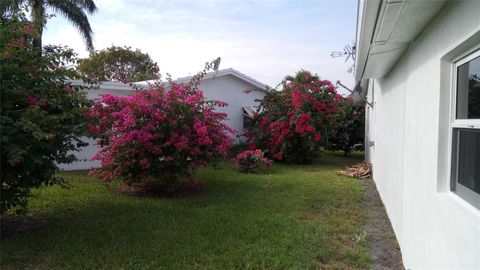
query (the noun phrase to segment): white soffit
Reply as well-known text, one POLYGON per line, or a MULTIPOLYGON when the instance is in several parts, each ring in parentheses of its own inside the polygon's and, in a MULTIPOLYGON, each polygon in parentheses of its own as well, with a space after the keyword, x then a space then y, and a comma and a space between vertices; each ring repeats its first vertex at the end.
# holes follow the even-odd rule
POLYGON ((371 35, 372 29, 366 29, 361 26, 369 25, 363 21, 369 20, 373 21, 372 14, 377 10, 376 21, 373 31, 373 36, 367 46, 364 37, 363 44, 359 44, 357 52, 357 59, 364 59, 365 64, 357 67, 356 76, 357 80, 368 78, 380 78, 386 75, 407 49, 409 45, 425 28, 441 10, 445 4, 446 0, 427 1, 415 0, 389 0, 381 1, 380 9, 378 6, 379 1, 371 0, 366 0, 363 9, 363 14, 359 20, 360 26, 357 35, 361 35, 357 38, 357 42, 362 40, 362 35, 371 35), (367 18, 365 14, 370 15, 367 18))

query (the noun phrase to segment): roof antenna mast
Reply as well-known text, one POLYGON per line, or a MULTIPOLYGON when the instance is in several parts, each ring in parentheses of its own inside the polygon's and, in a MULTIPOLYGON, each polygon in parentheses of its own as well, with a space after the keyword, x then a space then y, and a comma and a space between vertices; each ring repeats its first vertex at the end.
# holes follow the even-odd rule
POLYGON ((345 60, 345 64, 350 58, 353 60, 354 64, 349 68, 347 72, 350 73, 352 72, 354 68, 355 62, 356 47, 355 44, 351 45, 351 46, 347 44, 347 45, 344 46, 343 51, 344 52, 339 51, 335 51, 330 54, 330 55, 332 58, 336 58, 346 56, 345 60))
POLYGON ((215 61, 214 59, 214 64, 213 69, 215 72, 214 77, 213 75, 213 80, 215 80, 216 76, 217 75, 221 60, 221 57, 218 57, 215 61))

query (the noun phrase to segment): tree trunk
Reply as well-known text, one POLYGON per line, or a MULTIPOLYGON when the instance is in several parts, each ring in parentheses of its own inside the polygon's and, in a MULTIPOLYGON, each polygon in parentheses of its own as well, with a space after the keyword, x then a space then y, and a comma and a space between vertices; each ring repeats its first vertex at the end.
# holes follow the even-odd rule
POLYGON ((42 40, 44 21, 44 10, 43 1, 41 0, 33 0, 32 9, 32 20, 36 31, 36 35, 33 38, 32 42, 33 48, 38 50, 37 52, 40 57, 42 53, 42 40))

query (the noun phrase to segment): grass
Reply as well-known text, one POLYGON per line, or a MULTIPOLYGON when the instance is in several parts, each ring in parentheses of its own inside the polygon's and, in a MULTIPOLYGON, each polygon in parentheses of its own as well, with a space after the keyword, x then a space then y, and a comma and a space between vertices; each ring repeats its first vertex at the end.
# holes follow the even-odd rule
POLYGON ((359 161, 361 156, 343 157, 337 153, 323 153, 316 164, 303 166, 275 164, 271 170, 255 175, 238 173, 230 163, 222 163, 220 169, 206 168, 199 171, 196 176, 205 184, 205 191, 186 198, 142 198, 123 195, 115 191, 118 184, 103 184, 98 179, 86 176, 86 172, 69 172, 60 174, 70 183, 71 188, 50 187, 37 190, 29 206, 29 220, 43 220, 46 225, 11 235, 1 242, 1 269, 244 269, 368 269, 371 261, 366 254, 363 240, 358 241, 367 220, 360 203, 363 197, 362 183, 357 180, 336 175, 336 171, 345 165, 359 161))

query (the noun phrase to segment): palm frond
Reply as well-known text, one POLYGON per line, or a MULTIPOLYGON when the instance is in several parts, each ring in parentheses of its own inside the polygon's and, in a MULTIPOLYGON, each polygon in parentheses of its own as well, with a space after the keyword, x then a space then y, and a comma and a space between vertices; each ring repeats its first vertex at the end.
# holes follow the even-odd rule
POLYGON ((47 3, 53 11, 62 15, 74 25, 79 31, 87 45, 87 49, 91 52, 94 50, 93 43, 93 32, 89 22, 87 16, 83 10, 77 6, 77 2, 90 2, 86 0, 84 1, 77 1, 53 0, 49 0, 47 3))
POLYGON ((93 0, 70 0, 68 1, 74 4, 78 7, 83 10, 86 10, 89 14, 93 14, 94 13, 98 10, 93 0))
POLYGON ((28 0, 1 0, 0 3, 0 16, 2 17, 9 16, 16 12, 20 10, 20 7, 28 0))

